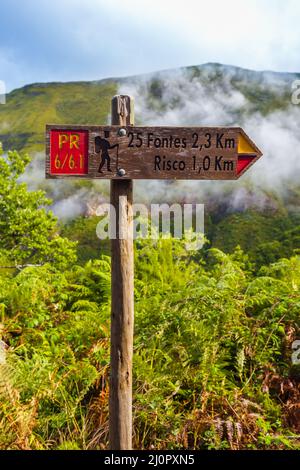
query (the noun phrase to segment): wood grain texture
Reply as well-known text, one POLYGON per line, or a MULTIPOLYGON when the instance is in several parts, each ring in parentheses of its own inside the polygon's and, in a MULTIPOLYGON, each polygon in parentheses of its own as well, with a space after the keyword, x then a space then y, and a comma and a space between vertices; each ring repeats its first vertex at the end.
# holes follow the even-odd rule
MULTIPOLYGON (((109 444, 111 450, 132 450, 132 366, 133 344, 134 308, 134 254, 133 250, 132 207, 133 181, 127 179, 111 181, 111 204, 115 207, 117 220, 116 227, 117 238, 111 241, 111 340, 110 367, 109 425, 109 444)), ((112 123, 123 125, 132 123, 133 117, 133 100, 126 96, 113 97, 112 104, 112 123)))
POLYGON ((47 126, 47 147, 46 178, 73 177, 69 175, 52 175, 50 171, 50 156, 51 152, 50 135, 52 129, 71 130, 89 130, 88 161, 88 174, 76 176, 77 178, 118 179, 182 179, 231 180, 238 179, 263 154, 240 127, 139 127, 120 124, 116 126, 47 126), (250 165, 237 175, 238 143, 241 135, 249 142, 254 151, 250 153, 253 158, 250 165), (110 136, 106 139, 112 148, 108 150, 111 171, 109 171, 106 162, 103 167, 103 173, 99 173, 99 167, 103 155, 102 151, 96 153, 95 140, 99 136, 103 139, 106 134, 110 136), (122 126, 126 131, 126 136, 120 136, 119 131, 122 126), (124 170, 124 175, 120 176, 118 170, 124 170))

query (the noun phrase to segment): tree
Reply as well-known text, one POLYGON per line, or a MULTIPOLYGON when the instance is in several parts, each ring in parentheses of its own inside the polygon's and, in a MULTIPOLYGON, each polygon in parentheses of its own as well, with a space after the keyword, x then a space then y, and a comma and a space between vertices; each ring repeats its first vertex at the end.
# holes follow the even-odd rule
POLYGON ((4 155, 1 145, 0 150, 0 259, 5 259, 7 264, 20 267, 30 264, 41 264, 50 263, 55 266, 63 267, 76 261, 75 243, 59 235, 56 218, 51 211, 46 209, 51 203, 43 191, 29 191, 26 184, 18 181, 30 160, 29 155, 21 155, 15 151, 9 151, 7 155, 4 155))

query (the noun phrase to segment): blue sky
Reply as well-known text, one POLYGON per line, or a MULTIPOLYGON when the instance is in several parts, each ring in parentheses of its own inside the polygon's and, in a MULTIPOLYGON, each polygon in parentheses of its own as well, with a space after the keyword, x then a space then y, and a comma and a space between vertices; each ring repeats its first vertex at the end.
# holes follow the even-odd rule
POLYGON ((91 80, 114 76, 124 76, 187 65, 193 65, 209 62, 219 62, 259 70, 264 69, 280 71, 300 72, 300 1, 293 0, 138 0, 0 0, 0 80, 4 80, 8 90, 33 82, 91 80))

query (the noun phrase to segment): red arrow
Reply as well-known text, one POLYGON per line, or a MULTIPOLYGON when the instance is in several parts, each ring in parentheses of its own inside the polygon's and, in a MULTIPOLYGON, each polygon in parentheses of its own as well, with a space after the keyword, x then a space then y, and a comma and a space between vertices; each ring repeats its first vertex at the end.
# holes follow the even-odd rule
POLYGON ((237 175, 240 176, 263 154, 251 140, 243 130, 239 133, 238 150, 237 171, 237 175))

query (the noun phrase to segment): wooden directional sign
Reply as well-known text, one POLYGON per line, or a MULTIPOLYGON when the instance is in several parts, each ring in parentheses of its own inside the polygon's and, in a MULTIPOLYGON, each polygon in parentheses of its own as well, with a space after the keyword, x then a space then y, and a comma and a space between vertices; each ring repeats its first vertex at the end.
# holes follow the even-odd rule
POLYGON ((108 179, 184 179, 233 180, 239 178, 263 154, 240 127, 145 127, 127 126, 123 127, 115 126, 60 126, 48 125, 46 131, 47 148, 46 167, 46 178, 74 177, 108 179))

